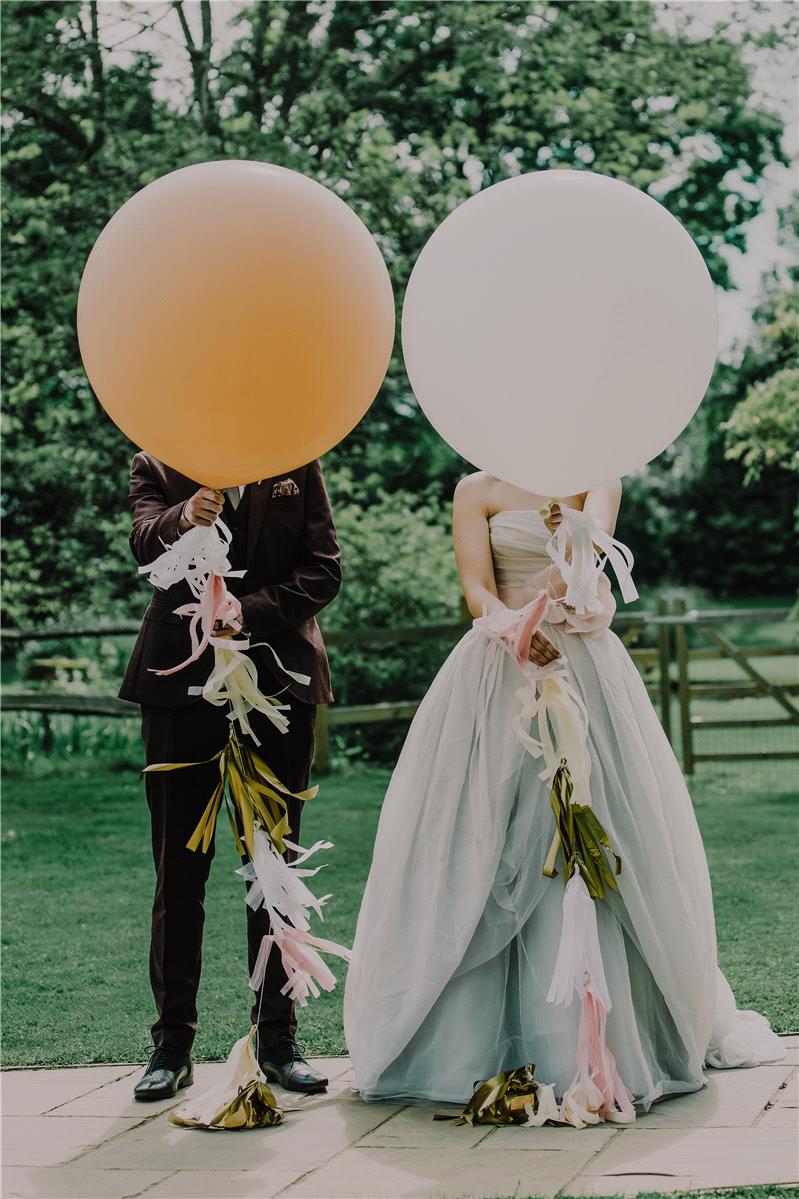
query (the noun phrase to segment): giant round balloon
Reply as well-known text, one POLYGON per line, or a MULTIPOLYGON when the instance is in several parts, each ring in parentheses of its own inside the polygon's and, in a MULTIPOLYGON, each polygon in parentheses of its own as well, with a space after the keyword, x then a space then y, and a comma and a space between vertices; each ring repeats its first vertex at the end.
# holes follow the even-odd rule
POLYGON ((630 185, 583 170, 552 170, 513 177, 470 198, 446 219, 425 245, 410 277, 403 309, 402 341, 408 375, 419 403, 441 436, 472 464, 524 489, 548 496, 571 496, 640 467, 669 445, 690 420, 705 392, 716 359, 717 323, 713 286, 702 257, 686 230, 660 203, 630 185))
POLYGON ((306 463, 332 447, 353 428, 370 405, 384 377, 393 345, 394 305, 389 276, 377 245, 356 214, 329 189, 294 171, 259 162, 230 160, 192 165, 159 178, 129 199, 102 230, 84 269, 78 303, 78 336, 86 374, 108 414, 134 443, 204 486, 226 487, 278 474, 306 463))

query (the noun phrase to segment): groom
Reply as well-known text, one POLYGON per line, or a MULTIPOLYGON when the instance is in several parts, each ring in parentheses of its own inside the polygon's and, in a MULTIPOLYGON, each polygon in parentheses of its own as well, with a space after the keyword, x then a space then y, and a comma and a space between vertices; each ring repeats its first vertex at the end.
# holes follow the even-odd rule
MULTIPOLYGON (((316 705, 332 700, 326 652, 314 617, 336 596, 340 583, 340 553, 320 465, 317 460, 288 474, 220 492, 200 485, 143 452, 133 458, 129 501, 132 513, 131 549, 139 565, 149 564, 191 526, 209 526, 221 517, 233 535, 228 555, 233 570, 246 569, 245 577, 226 579, 227 588, 241 600, 243 631, 253 642, 268 641, 286 668, 311 676, 305 687, 282 673, 268 649, 252 647, 261 691, 290 703, 288 732, 281 734, 263 714, 253 711, 248 718, 261 744, 257 752, 292 792, 306 789, 312 759, 316 705)), ((185 847, 219 778, 217 762, 145 776, 156 874, 150 949, 150 976, 158 1017, 152 1029, 155 1051, 133 1093, 138 1100, 166 1099, 193 1082, 191 1051, 197 1025, 197 993, 200 980, 205 888, 214 849, 191 851, 185 847)), ((187 692, 189 687, 203 684, 212 673, 214 654, 211 646, 191 665, 167 677, 152 673, 183 661, 189 654, 188 621, 173 610, 194 599, 185 581, 153 593, 118 695, 141 705, 146 763, 206 761, 227 743, 230 725, 225 710, 187 692)), ((328 1082, 305 1061, 295 1041, 296 1021, 293 1002, 280 991, 287 981, 278 952, 272 951, 251 1018, 258 1027, 258 1060, 268 1079, 294 1091, 324 1091, 328 1082)), ((249 967, 252 972, 263 936, 271 930, 265 910, 247 908, 249 967)), ((299 839, 301 801, 287 800, 292 840, 299 839)), ((225 626, 217 635, 234 635, 239 629, 225 626)))

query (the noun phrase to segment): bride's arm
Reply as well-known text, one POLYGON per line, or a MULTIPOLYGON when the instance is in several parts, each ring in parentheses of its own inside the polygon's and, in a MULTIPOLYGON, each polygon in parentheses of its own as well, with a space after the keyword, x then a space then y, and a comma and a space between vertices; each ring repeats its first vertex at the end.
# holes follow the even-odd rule
POLYGON ((583 511, 592 521, 594 525, 611 535, 614 533, 622 495, 622 480, 618 479, 593 489, 586 494, 583 511))
MULTIPOLYGON (((612 536, 614 532, 622 495, 622 482, 618 479, 586 492, 582 512, 591 519, 593 524, 612 536)), ((563 520, 561 505, 555 500, 551 505, 545 523, 550 533, 554 533, 563 520)))
MULTIPOLYGON (((481 475, 464 478, 456 487, 453 504, 453 531, 456 559, 462 587, 470 614, 475 618, 481 617, 484 611, 502 603, 498 598, 493 566, 488 523, 489 515, 481 475)), ((552 641, 538 630, 531 640, 529 655, 531 661, 540 666, 548 665, 560 656, 552 641)))
POLYGON ((453 536, 457 566, 463 591, 470 614, 476 618, 482 616, 484 608, 498 602, 489 537, 488 516, 484 493, 478 477, 468 476, 460 481, 455 490, 453 502, 453 536))

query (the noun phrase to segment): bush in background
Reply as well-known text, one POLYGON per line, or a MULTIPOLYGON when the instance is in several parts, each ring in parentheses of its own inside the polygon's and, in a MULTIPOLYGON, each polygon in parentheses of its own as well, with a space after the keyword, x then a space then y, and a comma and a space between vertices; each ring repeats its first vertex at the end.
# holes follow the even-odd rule
MULTIPOLYGON (((380 493, 368 499, 345 470, 334 473, 329 482, 334 498, 334 514, 342 552, 343 585, 338 597, 324 613, 321 621, 324 630, 356 631, 363 628, 393 628, 457 622, 460 612, 460 592, 452 547, 450 511, 429 495, 418 496, 407 492, 380 493)), ((329 646, 335 696, 341 705, 420 699, 452 645, 452 637, 402 645, 329 646)), ((381 724, 346 731, 347 755, 362 754, 384 761, 396 756, 406 726, 381 724)), ((338 753, 343 753, 344 737, 337 738, 338 753)))

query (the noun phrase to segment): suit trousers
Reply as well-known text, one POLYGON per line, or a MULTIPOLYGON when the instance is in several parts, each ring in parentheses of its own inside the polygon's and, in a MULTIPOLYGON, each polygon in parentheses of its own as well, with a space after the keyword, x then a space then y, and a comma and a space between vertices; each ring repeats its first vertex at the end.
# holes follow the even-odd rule
MULTIPOLYGON (((218 762, 173 771, 145 774, 146 795, 150 811, 156 882, 151 931, 150 978, 158 1017, 151 1030, 154 1044, 190 1053, 197 1028, 197 998, 201 969, 205 890, 214 851, 213 842, 207 852, 186 847, 218 780, 218 762)), ((142 707, 142 736, 147 764, 204 761, 221 749, 228 739, 230 726, 225 709, 203 700, 183 708, 142 707)), ((288 732, 280 733, 260 712, 250 712, 249 720, 262 745, 258 746, 240 733, 292 792, 307 788, 314 746, 315 706, 291 697, 288 732)), ((251 1021, 258 1024, 259 1045, 269 1046, 296 1032, 294 1002, 280 993, 287 980, 278 952, 271 952, 260 993, 255 995, 251 1021)), ((266 910, 246 907, 249 970, 253 969, 263 936, 271 930, 266 910)), ((292 841, 299 837, 302 801, 287 799, 292 841)), ((227 820, 220 808, 221 835, 228 834, 227 820)))

